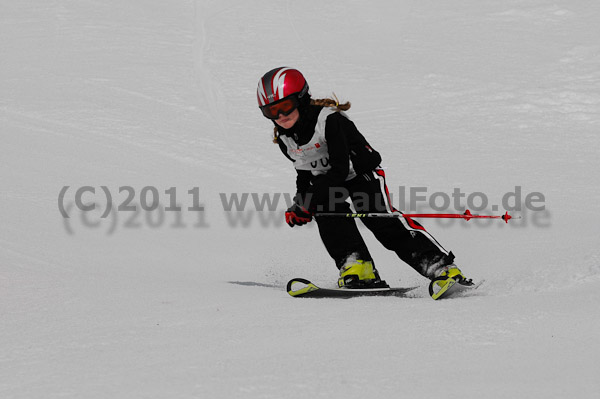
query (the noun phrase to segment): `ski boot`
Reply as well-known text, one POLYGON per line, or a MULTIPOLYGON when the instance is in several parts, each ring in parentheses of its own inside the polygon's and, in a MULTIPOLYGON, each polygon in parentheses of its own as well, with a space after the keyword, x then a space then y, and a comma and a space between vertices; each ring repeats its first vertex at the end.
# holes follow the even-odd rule
POLYGON ((339 288, 356 289, 390 288, 389 287, 386 282, 381 279, 377 270, 375 269, 372 261, 357 260, 344 266, 340 270, 340 276, 338 280, 338 284, 339 288))
POLYGON ((456 265, 452 264, 443 268, 439 276, 433 279, 432 280, 429 286, 429 292, 431 297, 436 300, 443 296, 453 285, 457 283, 464 286, 470 286, 474 285, 472 279, 465 278, 460 269, 456 265))

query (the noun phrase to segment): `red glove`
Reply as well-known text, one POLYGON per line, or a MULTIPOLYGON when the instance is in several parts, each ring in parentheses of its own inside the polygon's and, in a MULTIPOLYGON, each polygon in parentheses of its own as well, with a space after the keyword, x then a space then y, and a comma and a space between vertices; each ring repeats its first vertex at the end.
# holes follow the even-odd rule
POLYGON ((287 210, 285 214, 285 219, 287 224, 291 227, 297 226, 301 226, 308 223, 312 220, 313 213, 309 211, 305 208, 297 204, 295 204, 287 210))

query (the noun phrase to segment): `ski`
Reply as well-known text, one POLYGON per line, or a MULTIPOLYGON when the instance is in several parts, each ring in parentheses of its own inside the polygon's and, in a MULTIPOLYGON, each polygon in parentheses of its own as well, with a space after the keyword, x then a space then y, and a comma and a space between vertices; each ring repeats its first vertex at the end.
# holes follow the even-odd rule
POLYGON ((457 280, 450 278, 440 277, 435 279, 430 283, 429 290, 430 296, 435 300, 462 296, 469 291, 475 290, 480 287, 485 280, 482 280, 476 283, 471 280, 457 280), (446 281, 449 282, 440 289, 439 281, 446 281))
POLYGON ((314 298, 349 298, 365 296, 386 296, 407 297, 407 293, 419 287, 395 288, 384 288, 362 289, 323 288, 319 287, 308 280, 300 278, 294 278, 288 282, 287 287, 288 294, 293 297, 314 298))

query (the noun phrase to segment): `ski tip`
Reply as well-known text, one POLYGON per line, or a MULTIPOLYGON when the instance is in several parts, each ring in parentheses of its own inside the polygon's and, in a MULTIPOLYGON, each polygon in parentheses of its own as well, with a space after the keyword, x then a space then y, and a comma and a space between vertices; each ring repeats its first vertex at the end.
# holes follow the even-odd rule
POLYGON ((293 297, 300 296, 312 291, 320 289, 308 280, 301 278, 295 278, 290 280, 287 284, 286 289, 289 295, 293 297), (294 288, 295 284, 299 284, 302 286, 299 288, 294 288))
POLYGON ((437 300, 440 298, 456 283, 455 279, 444 276, 441 276, 436 278, 431 281, 429 287, 428 286, 429 294, 433 300, 437 300))
POLYGON ((480 280, 474 283, 472 279, 466 280, 455 280, 451 278, 439 277, 433 280, 432 280, 429 286, 429 295, 435 300, 448 298, 456 296, 465 296, 460 293, 478 289, 486 280, 480 280))

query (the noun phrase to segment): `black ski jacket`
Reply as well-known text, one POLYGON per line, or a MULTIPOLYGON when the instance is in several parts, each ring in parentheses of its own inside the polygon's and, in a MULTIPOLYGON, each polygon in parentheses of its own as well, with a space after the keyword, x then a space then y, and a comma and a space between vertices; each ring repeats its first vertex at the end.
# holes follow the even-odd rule
MULTIPOLYGON (((349 172, 349 160, 351 160, 356 174, 360 175, 376 168, 381 162, 381 155, 371 147, 365 138, 358 130, 353 122, 337 111, 326 118, 325 137, 327 144, 330 169, 324 174, 315 176, 308 170, 297 170, 296 189, 301 198, 306 198, 310 201, 307 207, 310 211, 315 211, 317 206, 327 204, 331 187, 343 187, 349 172)), ((307 144, 314 134, 317 121, 319 114, 323 108, 322 106, 311 105, 301 111, 300 118, 292 128, 288 129, 278 128, 279 134, 289 136, 299 145, 307 144)), ((287 146, 279 139, 279 146, 284 155, 293 162, 292 158, 287 154, 287 146)))

